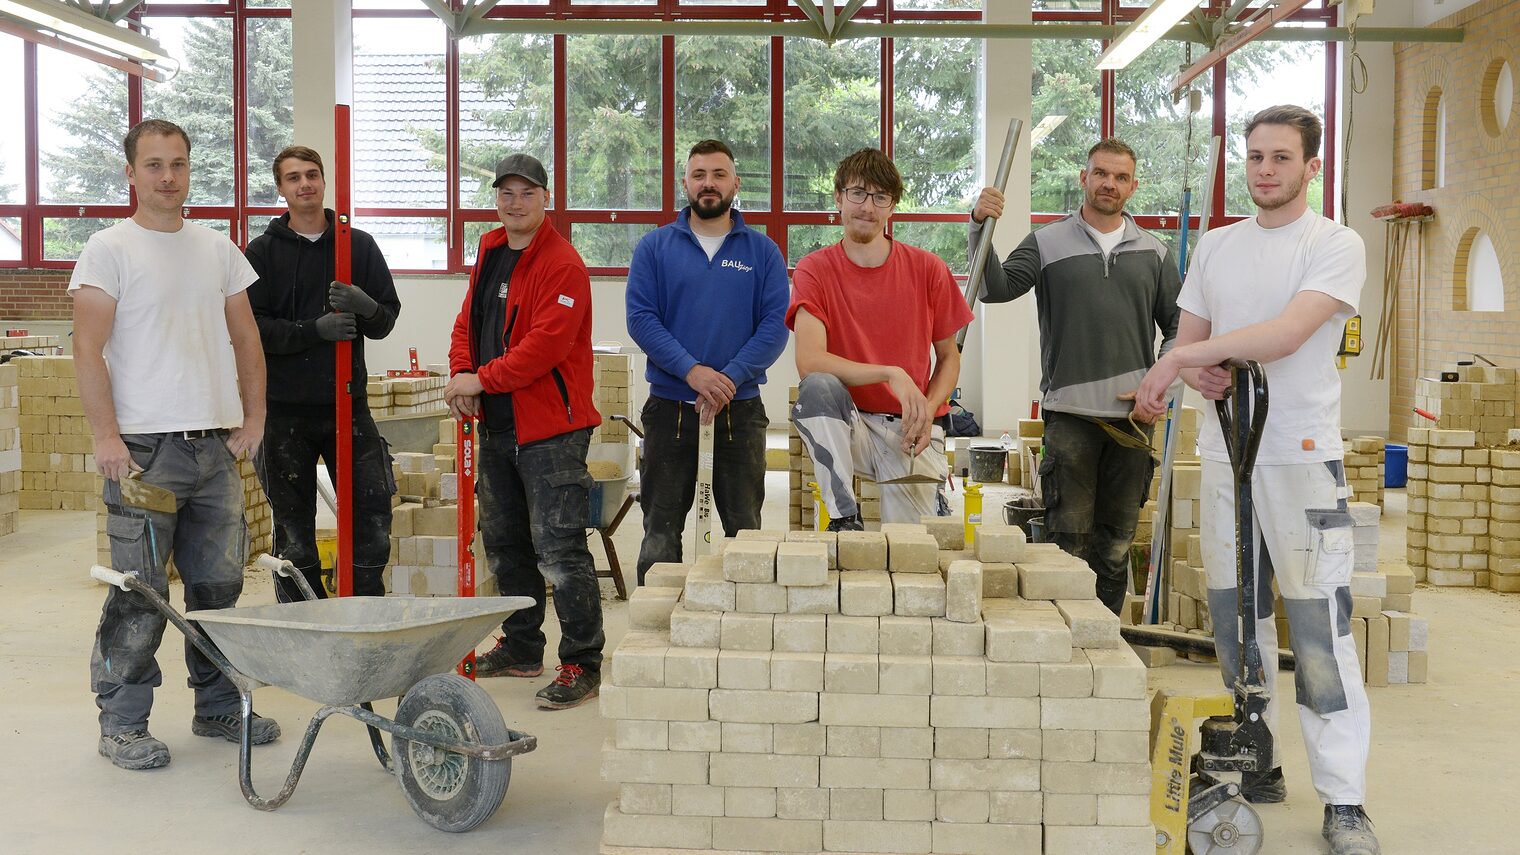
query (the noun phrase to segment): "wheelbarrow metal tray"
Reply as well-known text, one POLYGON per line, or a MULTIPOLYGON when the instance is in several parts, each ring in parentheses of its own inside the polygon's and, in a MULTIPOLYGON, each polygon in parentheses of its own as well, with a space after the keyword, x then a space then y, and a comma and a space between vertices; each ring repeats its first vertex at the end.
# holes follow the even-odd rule
POLYGON ((197 622, 237 670, 253 679, 329 705, 349 705, 400 696, 425 676, 450 671, 501 619, 533 603, 527 597, 435 598, 354 597, 191 612, 186 617, 197 622))

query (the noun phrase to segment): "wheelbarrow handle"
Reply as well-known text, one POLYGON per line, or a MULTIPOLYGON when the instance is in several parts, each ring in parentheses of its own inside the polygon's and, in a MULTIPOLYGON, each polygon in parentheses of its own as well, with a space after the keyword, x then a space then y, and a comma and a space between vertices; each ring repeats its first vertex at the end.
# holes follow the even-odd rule
POLYGON ((644 433, 639 426, 632 421, 629 417, 621 414, 613 414, 610 418, 615 421, 623 422, 640 440, 644 439, 644 433))
POLYGON ((277 576, 291 580, 299 590, 306 601, 312 601, 319 598, 306 579, 290 561, 266 553, 257 557, 253 562, 256 568, 270 571, 277 576))
POLYGON ((123 573, 101 565, 96 564, 91 567, 89 572, 91 577, 103 583, 117 587, 124 591, 130 590, 128 582, 129 577, 135 578, 136 574, 123 573))
POLYGON ((1215 404, 1229 457, 1237 479, 1248 480, 1253 469, 1268 412, 1268 388, 1264 369, 1258 361, 1233 358, 1220 364, 1231 371, 1233 385, 1215 404))

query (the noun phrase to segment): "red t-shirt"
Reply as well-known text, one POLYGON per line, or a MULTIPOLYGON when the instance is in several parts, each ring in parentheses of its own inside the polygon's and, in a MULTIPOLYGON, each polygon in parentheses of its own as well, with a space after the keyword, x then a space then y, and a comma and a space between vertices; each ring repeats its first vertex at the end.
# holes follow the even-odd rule
MULTIPOLYGON (((945 261, 925 250, 895 241, 885 265, 874 268, 859 267, 849 259, 840 243, 812 252, 799 261, 794 272, 792 300, 786 315, 787 327, 794 329, 796 312, 803 307, 827 327, 827 352, 859 363, 900 366, 923 392, 927 392, 931 371, 932 343, 952 336, 974 318, 945 261)), ((857 408, 865 412, 901 414, 901 405, 885 382, 849 388, 857 408)), ((935 417, 948 413, 948 404, 940 401, 935 417)))

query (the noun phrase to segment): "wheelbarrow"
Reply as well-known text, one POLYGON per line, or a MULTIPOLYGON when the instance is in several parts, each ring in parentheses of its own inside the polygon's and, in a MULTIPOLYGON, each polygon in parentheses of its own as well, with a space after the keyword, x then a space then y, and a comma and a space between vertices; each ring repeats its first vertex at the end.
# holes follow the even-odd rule
POLYGON ((407 800, 423 821, 445 832, 468 832, 490 818, 503 802, 510 779, 512 758, 536 749, 536 737, 508 729, 495 702, 473 681, 449 672, 504 617, 533 603, 527 597, 317 599, 304 578, 290 563, 262 555, 255 564, 292 579, 308 599, 304 602, 194 611, 182 615, 139 576, 96 565, 89 572, 95 579, 141 595, 168 618, 240 690, 241 702, 239 781, 244 797, 253 808, 272 812, 292 796, 320 729, 329 716, 343 714, 364 723, 380 765, 397 776, 407 800), (272 685, 324 704, 311 718, 280 792, 266 799, 255 791, 251 778, 251 735, 252 691, 272 685), (375 714, 371 701, 401 697, 394 720, 375 714), (392 735, 391 751, 387 753, 380 730, 392 735))

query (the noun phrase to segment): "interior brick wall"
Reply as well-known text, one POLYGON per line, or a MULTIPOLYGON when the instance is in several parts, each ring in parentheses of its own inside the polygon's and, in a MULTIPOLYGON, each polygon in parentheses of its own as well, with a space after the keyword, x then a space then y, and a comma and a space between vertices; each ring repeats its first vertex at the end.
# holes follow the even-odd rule
POLYGON ((73 304, 66 292, 70 274, 67 270, 55 270, 0 269, 0 320, 18 321, 70 320, 73 304))
POLYGON ((1492 103, 1485 104, 1485 85, 1491 86, 1499 60, 1506 60, 1520 92, 1520 0, 1483 0, 1444 19, 1436 25, 1464 27, 1465 40, 1457 44, 1398 44, 1395 49, 1395 141, 1393 187, 1398 200, 1425 202, 1436 209, 1436 219, 1424 225, 1423 264, 1417 264, 1415 240, 1410 241, 1398 290, 1399 307, 1393 341, 1395 369, 1390 390, 1390 433, 1401 440, 1410 426, 1431 426, 1412 414, 1417 377, 1432 376, 1477 352, 1506 367, 1520 367, 1520 206, 1520 104, 1512 103, 1507 127, 1494 127, 1492 103), (1504 312, 1467 312, 1466 282, 1457 282, 1464 234, 1476 226, 1493 241, 1504 281, 1504 312), (1445 103, 1444 186, 1435 187, 1434 149, 1436 112, 1431 95, 1438 88, 1445 103))

